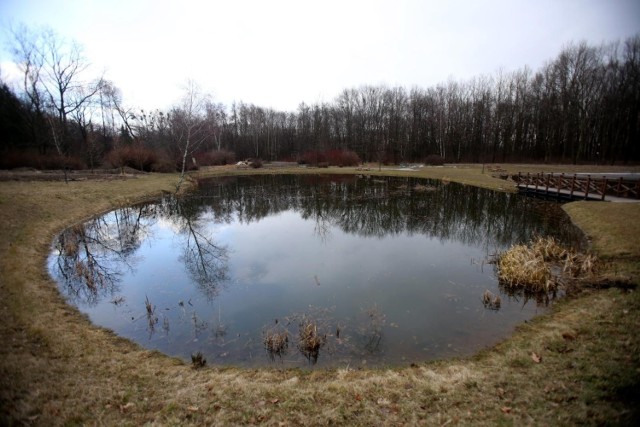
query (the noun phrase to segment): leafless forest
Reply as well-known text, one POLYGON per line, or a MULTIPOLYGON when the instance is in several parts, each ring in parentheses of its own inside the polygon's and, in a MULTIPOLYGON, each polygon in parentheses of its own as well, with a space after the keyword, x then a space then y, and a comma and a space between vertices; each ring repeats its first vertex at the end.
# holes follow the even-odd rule
POLYGON ((525 67, 513 72, 500 71, 465 81, 451 80, 426 89, 367 85, 343 90, 330 102, 299 105, 296 111, 280 111, 242 102, 222 105, 200 90, 196 82, 187 82, 181 99, 168 110, 143 110, 124 103, 121 91, 105 76, 88 76, 89 63, 79 45, 48 30, 35 31, 23 26, 13 30, 13 60, 23 74, 19 85, 1 82, 0 101, 1 167, 85 168, 129 166, 150 171, 176 171, 206 165, 230 163, 247 158, 347 165, 360 161, 395 163, 412 161, 483 162, 550 162, 608 164, 640 161, 640 35, 618 42, 592 46, 583 42, 570 44, 538 71, 525 67))

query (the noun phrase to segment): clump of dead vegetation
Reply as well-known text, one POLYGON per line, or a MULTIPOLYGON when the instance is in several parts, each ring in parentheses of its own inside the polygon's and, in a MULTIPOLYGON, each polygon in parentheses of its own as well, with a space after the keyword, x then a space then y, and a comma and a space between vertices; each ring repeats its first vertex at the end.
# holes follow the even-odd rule
POLYGON ((497 266, 498 276, 501 286, 508 290, 517 290, 521 289, 530 292, 555 292, 562 285, 572 281, 579 281, 593 277, 596 269, 596 259, 593 255, 580 253, 562 246, 552 237, 539 237, 528 245, 515 245, 497 257, 497 266))
POLYGON ((154 304, 153 306, 149 300, 147 295, 145 295, 145 301, 146 315, 148 324, 149 338, 153 335, 155 331, 155 326, 158 322, 158 317, 156 314, 156 308, 154 304))
POLYGON ((263 334, 263 343, 268 355, 272 361, 273 361, 277 355, 280 358, 288 352, 289 338, 289 333, 286 329, 277 327, 277 326, 266 330, 263 334))
POLYGON ((490 290, 485 290, 482 296, 482 301, 485 308, 492 310, 499 310, 501 306, 501 299, 499 295, 494 295, 490 290))
POLYGON ((310 363, 315 364, 318 358, 320 350, 327 342, 327 335, 318 332, 318 325, 310 319, 304 319, 299 325, 298 348, 303 355, 308 359, 310 363))
POLYGON ((197 353, 191 355, 192 363, 192 367, 195 369, 199 369, 205 367, 207 362, 202 352, 198 351, 197 353))

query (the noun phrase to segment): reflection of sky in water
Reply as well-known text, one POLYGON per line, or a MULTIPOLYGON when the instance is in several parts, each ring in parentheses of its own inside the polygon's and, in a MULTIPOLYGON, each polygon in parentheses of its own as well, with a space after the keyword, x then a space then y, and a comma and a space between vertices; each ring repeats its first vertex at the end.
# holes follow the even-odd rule
MULTIPOLYGON (((500 292, 491 266, 484 263, 488 255, 486 247, 500 247, 488 241, 462 243, 453 232, 451 238, 404 232, 368 237, 345 233, 335 222, 320 224, 311 217, 305 220, 294 209, 282 209, 252 222, 238 222, 234 213, 228 222, 217 221, 211 210, 207 208, 191 219, 192 228, 203 236, 209 236, 217 246, 228 247, 228 279, 218 284, 217 296, 209 301, 186 272, 183 253, 189 234, 181 217, 160 213, 141 219, 138 235, 142 241, 135 253, 134 269, 123 269, 116 292, 102 296, 95 304, 76 303, 94 322, 148 347, 186 358, 193 352, 202 351, 211 363, 269 364, 262 343, 262 331, 275 324, 286 325, 288 315, 320 310, 329 341, 319 360, 320 365, 360 364, 364 359, 370 364, 394 364, 470 353, 495 342, 509 333, 516 324, 534 315, 538 309, 534 303, 512 300, 503 295, 500 311, 487 311, 479 299, 486 288, 496 294, 500 292), (381 322, 381 345, 372 352, 363 348, 372 318, 381 322), (150 323, 144 304, 146 297, 156 309, 150 323), (341 331, 340 341, 335 335, 338 326, 341 331), (373 309, 377 317, 369 316, 373 309)), ((301 366, 307 363, 292 345, 283 362, 287 366, 301 366)), ((60 280, 55 268, 55 255, 50 260, 51 273, 60 280)), ((288 327, 294 341, 298 326, 295 322, 288 327)))

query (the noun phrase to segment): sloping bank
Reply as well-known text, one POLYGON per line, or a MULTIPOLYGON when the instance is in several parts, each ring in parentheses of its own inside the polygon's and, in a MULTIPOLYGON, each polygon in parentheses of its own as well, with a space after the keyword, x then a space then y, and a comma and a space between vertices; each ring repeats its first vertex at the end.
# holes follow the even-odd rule
MULTIPOLYGON (((185 363, 142 348, 90 324, 87 318, 65 303, 44 267, 53 236, 66 226, 113 207, 152 197, 174 188, 176 176, 152 175, 124 181, 46 182, 0 182, 0 222, 3 232, 0 242, 0 404, 1 424, 64 425, 69 424, 144 425, 221 425, 238 424, 297 425, 464 424, 626 424, 637 420, 640 377, 640 340, 638 333, 640 299, 637 293, 614 288, 585 291, 578 296, 556 304, 552 312, 520 326, 510 339, 471 358, 427 363, 394 369, 313 371, 260 369, 208 368, 196 371, 185 363)), ((595 251, 610 264, 611 271, 627 274, 637 283, 639 277, 640 205, 613 206, 597 203, 573 203, 565 209, 590 237, 595 251)), ((455 169, 417 174, 474 183, 473 170, 456 177, 455 169)), ((479 186, 504 185, 478 174, 479 186)))

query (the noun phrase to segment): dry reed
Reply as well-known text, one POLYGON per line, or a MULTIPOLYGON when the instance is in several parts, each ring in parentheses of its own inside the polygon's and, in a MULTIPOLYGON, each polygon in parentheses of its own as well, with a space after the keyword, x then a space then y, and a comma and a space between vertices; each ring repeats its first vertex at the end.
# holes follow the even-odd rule
POLYGON ((493 310, 499 310, 501 306, 501 299, 499 295, 495 295, 491 292, 489 290, 485 290, 482 297, 482 301, 485 308, 493 310))
POLYGON ((306 319, 300 323, 299 333, 298 348, 303 355, 310 361, 308 362, 315 364, 318 358, 320 349, 326 344, 327 338, 326 334, 321 335, 318 331, 318 327, 316 323, 306 319))
POLYGON ((552 237, 539 237, 528 245, 515 245, 499 256, 497 261, 498 277, 502 285, 508 289, 517 289, 521 288, 531 292, 555 292, 564 280, 570 280, 579 279, 592 274, 595 270, 596 260, 594 256, 577 253, 570 249, 564 248, 552 237), (560 273, 555 273, 553 267, 559 267, 560 273))
POLYGON ((197 353, 191 355, 192 363, 192 367, 195 369, 199 369, 205 367, 207 362, 202 352, 198 351, 197 353))
POLYGON ((275 360, 275 356, 281 357, 286 354, 288 350, 289 334, 287 330, 278 330, 274 328, 269 330, 264 333, 263 343, 266 350, 271 360, 275 360))

